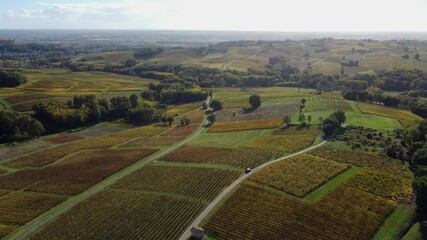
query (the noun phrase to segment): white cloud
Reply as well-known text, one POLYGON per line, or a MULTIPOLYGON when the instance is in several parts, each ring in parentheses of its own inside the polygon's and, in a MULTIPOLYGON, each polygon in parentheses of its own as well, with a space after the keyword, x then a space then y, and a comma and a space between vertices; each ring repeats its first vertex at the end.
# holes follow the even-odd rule
POLYGON ((109 28, 132 29, 197 29, 220 30, 261 30, 284 31, 427 31, 427 0, 361 0, 357 1, 333 0, 265 0, 261 1, 231 0, 120 0, 116 1, 101 1, 78 3, 39 3, 36 9, 6 10, 0 13, 0 28, 109 28))

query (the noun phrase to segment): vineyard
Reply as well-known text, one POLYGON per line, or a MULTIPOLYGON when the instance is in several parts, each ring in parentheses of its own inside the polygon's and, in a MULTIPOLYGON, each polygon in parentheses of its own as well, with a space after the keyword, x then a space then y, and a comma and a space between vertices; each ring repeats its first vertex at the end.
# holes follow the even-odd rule
POLYGON ((89 150, 73 156, 45 168, 37 169, 26 169, 6 175, 0 177, 0 188, 7 189, 21 189, 25 187, 29 190, 36 191, 69 194, 76 194, 81 192, 92 186, 115 172, 134 163, 157 151, 153 149, 140 149, 131 151, 123 150, 117 150, 101 149, 99 150, 89 150))
POLYGON ((22 157, 5 163, 7 166, 19 168, 30 166, 31 167, 41 167, 55 162, 65 156, 82 150, 93 149, 102 149, 114 146, 124 142, 130 138, 154 136, 161 133, 170 127, 157 126, 151 125, 153 126, 142 127, 105 136, 87 139, 80 141, 73 142, 51 148, 44 151, 38 152, 31 155, 22 157))
POLYGON ((183 140, 185 138, 183 137, 165 137, 160 136, 156 137, 144 137, 135 139, 128 142, 122 145, 120 145, 120 148, 133 148, 152 147, 161 147, 170 146, 175 144, 183 140))
POLYGON ((363 191, 346 187, 339 187, 329 194, 318 203, 309 203, 293 197, 289 197, 275 190, 247 183, 241 186, 207 222, 203 227, 213 236, 217 239, 302 239, 370 239, 385 218, 394 207, 393 202, 363 191))
POLYGON ((299 130, 295 127, 286 128, 273 131, 273 134, 265 137, 246 145, 247 148, 266 149, 282 151, 288 152, 288 153, 297 151, 309 146, 313 143, 315 139, 320 133, 320 131, 317 126, 311 126, 308 128, 304 128, 299 130))
POLYGON ((103 239, 107 238, 122 239, 140 238, 145 239, 177 239, 192 220, 202 209, 211 200, 224 188, 241 175, 238 171, 203 167, 180 167, 164 166, 152 164, 142 168, 136 172, 124 178, 110 188, 88 199, 46 226, 43 230, 36 234, 32 239, 47 239, 64 238, 71 239, 88 238, 103 239))
POLYGON ((264 119, 262 120, 249 120, 245 121, 227 122, 217 122, 212 125, 209 129, 208 131, 209 133, 222 132, 241 131, 245 130, 266 129, 275 128, 281 126, 283 123, 283 119, 264 119))
POLYGON ((60 203, 66 199, 66 197, 58 195, 24 192, 13 192, 0 198, 0 223, 17 224, 24 224, 44 212, 60 203))
POLYGON ((328 145, 316 149, 310 152, 309 154, 340 162, 352 164, 363 167, 367 167, 375 169, 380 171, 384 171, 394 175, 410 178, 411 174, 408 168, 398 160, 388 158, 384 156, 373 154, 368 153, 360 151, 354 151, 350 149, 340 148, 328 145))
POLYGON ((167 115, 178 116, 193 110, 195 110, 201 107, 202 105, 202 103, 200 102, 198 103, 193 103, 180 105, 172 106, 167 108, 166 113, 167 115))
POLYGON ((192 133, 198 128, 198 124, 192 124, 188 125, 184 125, 184 126, 179 125, 172 129, 162 134, 162 136, 167 137, 186 137, 192 133))
POLYGON ((64 135, 60 135, 52 137, 47 139, 48 141, 54 144, 61 144, 78 140, 81 140, 85 138, 84 136, 76 134, 68 134, 64 135))
POLYGON ((233 170, 226 170, 214 168, 200 167, 186 167, 164 166, 149 165, 139 170, 135 173, 130 175, 113 186, 114 189, 122 190, 166 192, 186 196, 203 201, 211 200, 224 188, 233 182, 240 174, 240 172, 233 170))
POLYGON ((261 137, 269 135, 274 130, 268 129, 264 130, 256 130, 238 131, 218 133, 202 133, 188 144, 199 146, 213 147, 211 146, 219 147, 234 148, 243 147, 248 144, 260 138, 261 137))
POLYGON ((150 192, 130 191, 123 191, 110 189, 102 192, 87 200, 80 205, 73 208, 48 225, 41 231, 31 238, 35 240, 40 239, 80 239, 84 238, 99 239, 141 239, 154 240, 158 239, 173 240, 178 239, 180 235, 188 225, 193 218, 200 212, 205 203, 199 201, 183 198, 175 197, 168 194, 155 194, 150 192))
POLYGON ((408 111, 405 111, 386 107, 378 105, 363 103, 357 103, 357 105, 363 113, 374 114, 382 116, 389 117, 397 119, 405 126, 410 126, 422 120, 422 118, 408 111))
POLYGON ((261 150, 239 149, 228 148, 210 147, 184 146, 164 157, 162 160, 166 161, 177 162, 186 162, 209 163, 228 165, 238 167, 254 167, 259 165, 262 163, 279 156, 280 152, 275 151, 261 150))
POLYGON ((295 157, 273 164, 252 175, 250 179, 255 182, 290 194, 299 197, 303 197, 316 188, 325 183, 331 178, 348 169, 348 166, 334 162, 306 155, 300 155, 295 157))
POLYGON ((400 203, 408 203, 412 200, 413 196, 412 181, 409 179, 394 175, 378 171, 366 170, 362 170, 355 176, 348 181, 346 185, 366 191, 400 203))
POLYGON ((273 105, 279 103, 296 103, 301 104, 301 101, 303 98, 306 99, 305 107, 305 111, 309 112, 326 111, 339 111, 337 110, 346 111, 353 111, 353 108, 347 100, 340 98, 325 96, 313 96, 309 97, 272 97, 265 100, 264 104, 269 105, 273 105))
POLYGON ((291 117, 297 113, 299 109, 299 105, 292 103, 288 103, 286 104, 281 104, 261 106, 261 107, 254 109, 245 109, 241 110, 231 109, 224 109, 219 111, 215 113, 217 122, 221 122, 240 121, 251 120, 270 119, 274 119, 283 118, 287 116, 291 117))

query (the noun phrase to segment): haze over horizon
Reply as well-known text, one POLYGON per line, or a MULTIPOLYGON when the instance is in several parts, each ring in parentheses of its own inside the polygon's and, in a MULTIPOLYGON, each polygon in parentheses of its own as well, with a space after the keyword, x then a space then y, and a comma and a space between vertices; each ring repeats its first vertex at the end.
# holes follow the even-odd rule
POLYGON ((292 32, 419 32, 427 31, 427 0, 388 1, 384 0, 361 0, 354 4, 347 4, 337 0, 326 0, 322 1, 310 0, 289 1, 267 0, 255 2, 249 2, 241 0, 232 1, 220 0, 215 1, 181 0, 114 0, 102 1, 62 0, 58 1, 48 0, 33 1, 27 0, 4 0, 0 5, 0 29, 123 29, 168 30, 215 30, 238 31, 269 31, 292 32))

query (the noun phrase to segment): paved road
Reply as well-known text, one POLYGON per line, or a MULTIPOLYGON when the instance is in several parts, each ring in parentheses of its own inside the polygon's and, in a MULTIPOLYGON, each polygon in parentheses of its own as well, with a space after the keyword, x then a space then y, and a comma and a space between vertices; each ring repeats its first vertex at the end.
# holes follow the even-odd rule
POLYGON ((264 168, 272 164, 292 157, 305 153, 321 146, 325 144, 328 141, 324 141, 316 145, 310 147, 299 152, 283 157, 274 160, 263 164, 253 169, 249 174, 245 174, 235 181, 229 186, 212 202, 207 206, 204 210, 193 222, 179 239, 180 240, 186 240, 190 238, 191 236, 191 228, 194 227, 198 226, 201 222, 218 203, 238 185, 247 178, 251 175, 264 168))
MULTIPOLYGON (((203 127, 201 127, 188 138, 184 140, 178 144, 164 151, 159 152, 148 157, 145 161, 141 161, 109 177, 103 181, 84 192, 67 200, 58 206, 41 215, 41 216, 33 220, 28 223, 18 231, 6 237, 6 239, 11 239, 24 240, 54 219, 55 218, 68 211, 73 207, 92 196, 98 193, 108 187, 112 185, 124 177, 138 170, 149 163, 154 161, 162 157, 187 143, 195 138, 203 131, 203 127)), ((208 104, 212 98, 208 97, 207 102, 208 104)))

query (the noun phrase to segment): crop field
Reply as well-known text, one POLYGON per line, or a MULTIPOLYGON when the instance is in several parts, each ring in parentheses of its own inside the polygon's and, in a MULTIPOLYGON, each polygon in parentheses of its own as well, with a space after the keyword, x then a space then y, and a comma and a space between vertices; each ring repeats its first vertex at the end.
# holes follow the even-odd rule
POLYGON ((44 94, 32 93, 27 93, 29 94, 24 94, 14 95, 8 96, 4 98, 8 103, 13 104, 11 105, 18 104, 24 102, 28 102, 41 99, 53 97, 53 96, 48 95, 44 94))
POLYGON ((202 201, 212 200, 221 190, 233 182, 241 173, 235 170, 228 170, 209 167, 197 167, 175 166, 163 166, 154 164, 142 168, 135 173, 128 176, 113 186, 114 189, 136 191, 147 191, 164 192, 176 194, 183 196, 187 196, 202 201))
POLYGON ((223 100, 230 98, 234 98, 239 97, 242 99, 245 98, 247 104, 249 103, 248 100, 250 95, 252 95, 258 93, 258 92, 240 91, 231 91, 227 89, 224 89, 227 91, 218 92, 214 92, 214 99, 223 100))
POLYGON ((30 90, 42 92, 63 92, 67 89, 72 87, 75 86, 75 82, 73 80, 69 80, 61 79, 62 80, 56 79, 48 79, 44 80, 30 81, 29 83, 22 85, 17 88, 25 90, 30 90))
POLYGON ((409 203, 412 199, 413 196, 412 181, 409 179, 383 172, 378 171, 366 170, 362 170, 348 181, 349 182, 344 183, 349 186, 363 190, 383 197, 400 203, 409 203))
POLYGON ((269 129, 264 130, 255 130, 239 131, 220 133, 206 133, 204 132, 198 136, 193 140, 189 143, 190 145, 211 147, 211 146, 220 147, 234 148, 243 147, 248 144, 258 139, 263 136, 266 136, 272 133, 273 130, 269 129))
POLYGON ((60 144, 74 141, 79 140, 81 140, 85 138, 84 136, 77 134, 67 134, 63 135, 59 135, 52 137, 48 138, 47 140, 51 143, 56 144, 60 144))
POLYGON ((299 104, 291 103, 285 103, 287 104, 282 104, 268 105, 262 106, 255 109, 245 109, 241 110, 231 109, 224 109, 219 111, 215 113, 217 122, 221 122, 241 121, 248 120, 271 119, 283 118, 287 116, 291 117, 297 113, 299 109, 299 104))
POLYGON ((5 236, 13 231, 18 227, 14 225, 10 225, 0 224, 0 238, 4 237, 5 236))
POLYGON ((341 65, 337 63, 331 62, 322 61, 312 66, 313 70, 313 73, 317 73, 332 74, 341 74, 341 65))
POLYGON ((201 123, 203 120, 205 116, 205 113, 202 111, 191 111, 193 112, 189 112, 184 115, 186 118, 190 120, 190 123, 201 123))
POLYGON ((375 169, 381 171, 387 172, 391 174, 400 176, 410 178, 410 172, 408 168, 403 164, 400 161, 383 156, 375 154, 366 153, 361 151, 354 151, 350 149, 340 148, 326 145, 309 152, 309 154, 340 162, 342 162, 357 165, 355 166, 367 167, 375 169))
POLYGON ((188 125, 183 125, 185 126, 178 125, 174 128, 162 134, 162 136, 167 137, 185 137, 193 133, 199 126, 198 124, 192 124, 188 125))
POLYGON ((123 150, 99 149, 101 150, 90 150, 79 153, 47 167, 39 169, 26 169, 6 175, 0 177, 0 187, 4 189, 21 189, 25 187, 29 190, 41 192, 45 192, 67 194, 76 194, 81 192, 92 186, 112 174, 130 165, 135 162, 140 160, 148 156, 156 151, 156 149, 136 149, 131 151, 123 150))
POLYGON ((250 180, 255 182, 287 193, 299 197, 303 197, 338 174, 348 169, 347 165, 307 155, 300 155, 289 159, 275 163, 257 172, 250 177, 250 180))
POLYGON ((388 54, 366 54, 360 63, 360 66, 368 70, 380 71, 386 69, 388 69, 392 60, 392 57, 388 54))
POLYGON ((375 114, 378 115, 382 116, 391 117, 399 120, 403 125, 407 125, 408 123, 413 124, 422 120, 422 118, 410 112, 396 109, 388 108, 383 106, 371 104, 361 103, 357 103, 357 105, 363 113, 375 114))
POLYGON ((207 132, 211 133, 222 132, 241 131, 246 130, 265 129, 274 128, 281 126, 283 123, 283 119, 263 119, 261 120, 249 120, 245 121, 227 122, 217 122, 212 125, 207 132))
POLYGON ((178 116, 186 113, 190 111, 195 110, 201 107, 203 103, 199 102, 197 103, 193 103, 171 106, 167 108, 166 113, 167 115, 178 116))
POLYGON ((163 161, 178 162, 185 162, 208 163, 220 164, 233 166, 238 167, 254 167, 259 165, 269 160, 277 157, 281 155, 281 153, 277 151, 260 150, 242 149, 211 147, 184 146, 166 156, 162 159, 163 161))
POLYGON ((72 209, 68 212, 62 215, 30 239, 58 239, 62 238, 71 239, 91 238, 96 239, 144 239, 151 240, 160 239, 171 240, 178 239, 181 233, 204 206, 203 202, 186 198, 181 198, 164 194, 155 194, 150 192, 136 191, 125 191, 109 189, 98 194, 72 209))
POLYGON ((122 145, 119 146, 122 148, 133 148, 152 147, 161 147, 170 146, 175 144, 183 140, 186 137, 174 136, 176 137, 172 136, 165 137, 159 136, 157 137, 144 137, 135 139, 128 142, 122 145))
POLYGON ((4 223, 21 225, 29 221, 51 208, 65 200, 67 197, 59 195, 25 192, 13 192, 0 198, 0 222, 4 223))
POLYGON ((308 128, 304 128, 300 129, 296 127, 285 128, 281 129, 275 130, 272 135, 266 136, 246 145, 247 148, 266 149, 282 151, 288 152, 288 153, 297 151, 309 146, 313 143, 315 139, 320 133, 318 126, 311 126, 308 128))
POLYGON ((153 164, 144 167, 123 179, 108 189, 86 200, 55 220, 34 236, 33 239, 44 239, 67 238, 74 239, 91 237, 102 239, 111 237, 125 239, 135 238, 152 239, 177 239, 192 220, 212 198, 239 176, 241 172, 235 171, 204 167, 180 167, 162 166, 153 164))
POLYGON ((51 144, 46 141, 39 139, 38 140, 34 140, 29 142, 22 143, 20 144, 15 146, 5 145, 0 146, 0 162, 4 161, 4 160, 31 153, 33 152, 42 150, 47 148, 51 146, 51 144))
POLYGON ((347 187, 339 187, 317 203, 308 203, 297 198, 287 196, 276 190, 270 189, 256 185, 246 183, 241 186, 207 222, 203 227, 213 236, 217 239, 265 239, 267 235, 269 239, 369 239, 394 207, 393 202, 369 193, 347 187))

